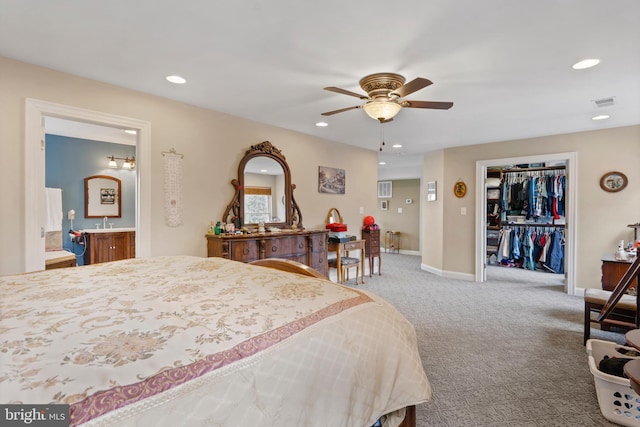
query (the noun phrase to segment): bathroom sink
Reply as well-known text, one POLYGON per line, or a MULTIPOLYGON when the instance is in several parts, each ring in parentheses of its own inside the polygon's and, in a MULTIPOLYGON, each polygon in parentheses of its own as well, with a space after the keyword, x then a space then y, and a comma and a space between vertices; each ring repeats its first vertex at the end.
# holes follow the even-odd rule
POLYGON ((121 232, 127 232, 136 231, 136 227, 124 227, 120 228, 110 228, 102 229, 104 228, 96 229, 86 229, 82 230, 82 232, 87 233, 100 233, 121 232))

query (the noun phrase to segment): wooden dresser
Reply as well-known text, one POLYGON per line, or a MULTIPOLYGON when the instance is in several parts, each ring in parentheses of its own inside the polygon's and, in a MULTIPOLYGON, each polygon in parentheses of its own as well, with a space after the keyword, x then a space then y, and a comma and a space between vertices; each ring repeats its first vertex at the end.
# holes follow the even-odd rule
POLYGON ((305 230, 303 231, 284 231, 277 233, 258 233, 235 235, 206 235, 207 243, 207 256, 212 257, 220 257, 243 262, 248 262, 268 258, 283 258, 299 262, 309 266, 328 277, 327 248, 328 230, 305 230))
MULTIPOLYGON (((620 280, 628 270, 635 258, 625 261, 616 260, 614 254, 606 254, 601 257, 602 265, 602 276, 601 285, 603 290, 613 291, 620 280)), ((630 288, 636 288, 637 286, 638 279, 636 278, 630 288)))
POLYGON ((380 245, 380 230, 363 230, 362 237, 365 242, 365 250, 366 256, 369 261, 369 265, 370 277, 372 276, 374 268, 374 258, 378 257, 378 272, 381 276, 381 268, 380 245))
POLYGON ((132 258, 135 258, 135 231, 111 231, 107 232, 87 232, 86 242, 87 246, 84 256, 84 265, 93 264, 132 258))

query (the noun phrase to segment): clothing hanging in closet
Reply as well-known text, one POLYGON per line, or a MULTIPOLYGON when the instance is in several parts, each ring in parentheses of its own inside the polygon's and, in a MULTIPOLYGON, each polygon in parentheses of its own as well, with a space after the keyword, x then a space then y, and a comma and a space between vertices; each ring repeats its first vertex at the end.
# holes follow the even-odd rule
POLYGON ((502 221, 507 221, 506 215, 522 215, 529 219, 544 217, 552 218, 556 220, 564 215, 564 210, 566 187, 566 178, 563 170, 539 170, 535 171, 529 171, 505 172, 501 185, 501 203, 502 221))
POLYGON ((565 245, 564 230, 556 227, 543 227, 523 225, 524 226, 508 226, 501 230, 496 256, 498 264, 505 266, 519 267, 530 270, 546 271, 560 274, 564 274, 564 249, 565 245))

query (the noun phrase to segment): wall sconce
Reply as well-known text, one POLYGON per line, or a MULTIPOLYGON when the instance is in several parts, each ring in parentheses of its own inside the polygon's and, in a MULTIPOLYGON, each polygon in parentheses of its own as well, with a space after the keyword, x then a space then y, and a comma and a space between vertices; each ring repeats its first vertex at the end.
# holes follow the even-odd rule
POLYGON ((122 167, 124 169, 131 170, 135 169, 135 156, 123 158, 112 156, 107 157, 109 160, 108 167, 111 168, 118 168, 118 164, 117 164, 116 160, 124 160, 122 167))

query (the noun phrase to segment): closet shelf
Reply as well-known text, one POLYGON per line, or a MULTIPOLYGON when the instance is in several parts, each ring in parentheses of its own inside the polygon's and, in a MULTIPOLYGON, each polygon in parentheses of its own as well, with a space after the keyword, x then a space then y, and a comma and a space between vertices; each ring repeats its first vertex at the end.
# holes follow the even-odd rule
POLYGON ((502 174, 515 173, 527 172, 536 171, 541 171, 562 170, 566 170, 566 164, 561 166, 538 167, 534 168, 520 168, 502 169, 501 172, 502 174))
POLYGON ((500 223, 504 226, 523 226, 544 227, 565 227, 565 224, 542 223, 520 222, 510 222, 504 221, 500 223))

